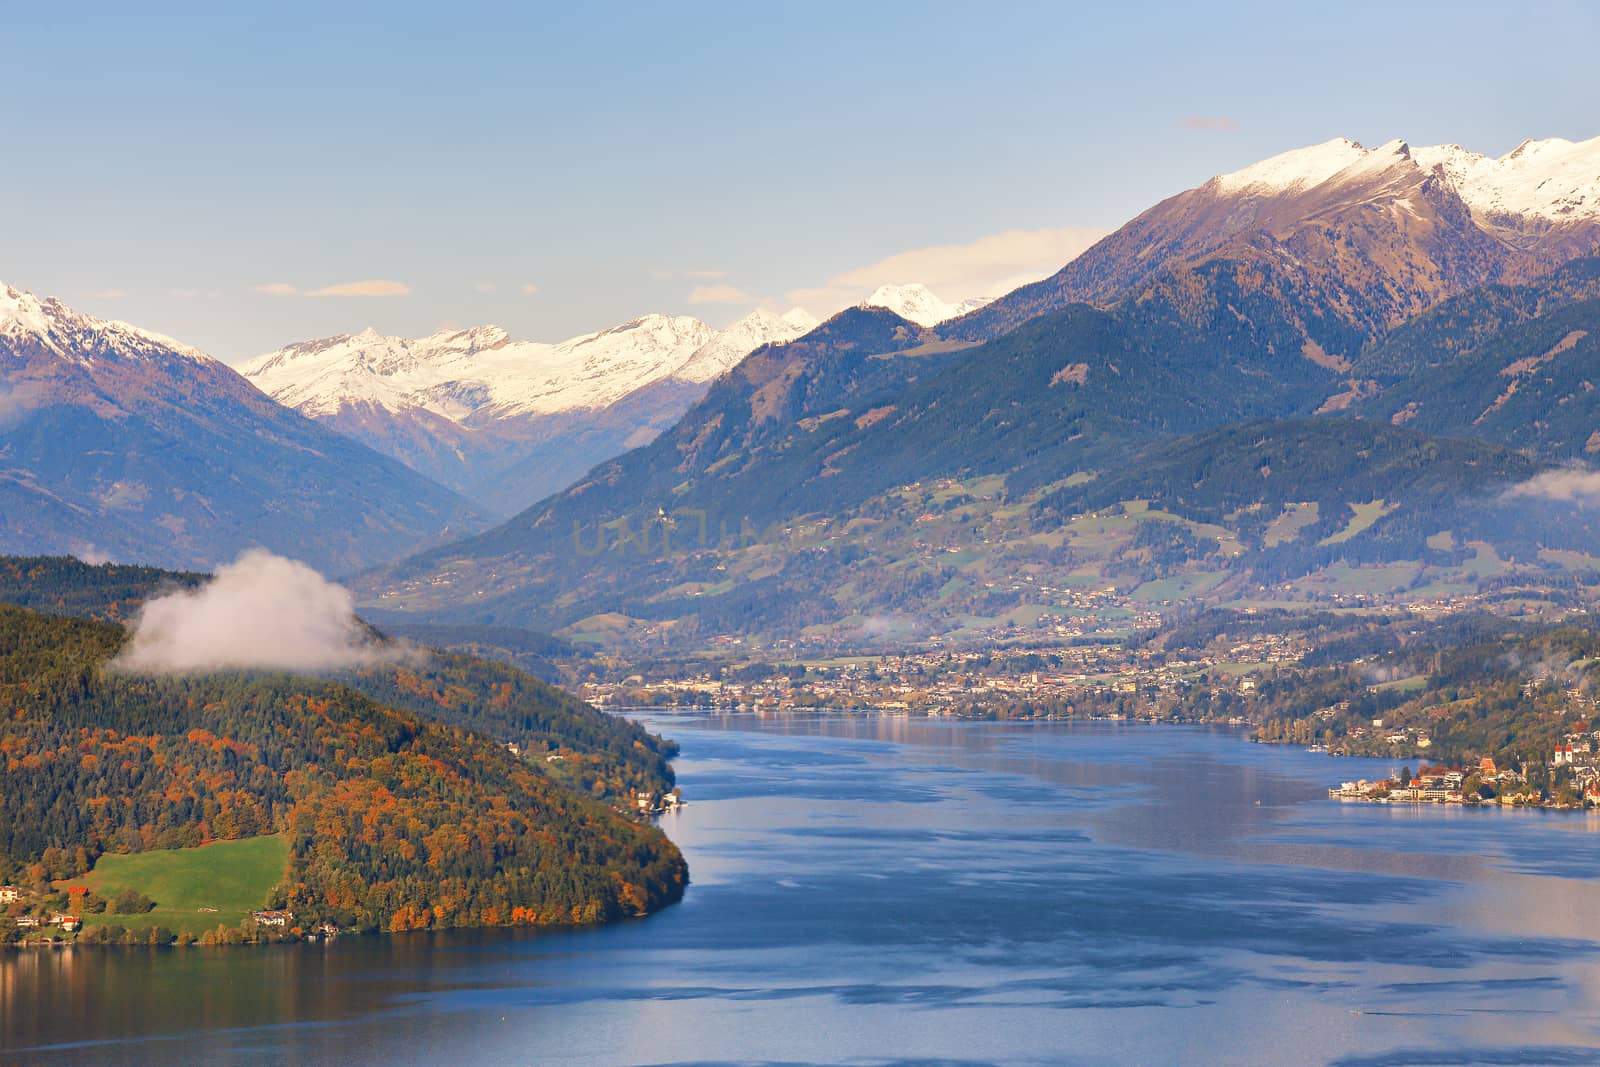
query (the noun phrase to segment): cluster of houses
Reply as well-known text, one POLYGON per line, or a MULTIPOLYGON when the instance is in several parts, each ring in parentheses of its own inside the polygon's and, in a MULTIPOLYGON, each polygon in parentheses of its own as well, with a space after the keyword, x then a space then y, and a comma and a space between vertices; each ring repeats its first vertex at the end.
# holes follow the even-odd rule
POLYGON ((1474 768, 1424 767, 1415 775, 1406 780, 1394 778, 1371 781, 1364 779, 1346 782, 1329 790, 1329 798, 1377 803, 1456 804, 1485 802, 1478 791, 1464 788, 1470 779, 1493 788, 1496 796, 1495 802, 1505 805, 1526 802, 1525 798, 1510 791, 1524 784, 1523 776, 1512 770, 1498 768, 1494 760, 1486 757, 1474 768))
POLYGON ((647 790, 639 790, 635 797, 636 812, 642 817, 677 811, 683 804, 679 791, 675 790, 662 794, 647 790))
POLYGON ((49 927, 57 927, 68 933, 76 932, 81 926, 81 917, 63 913, 57 913, 47 918, 35 915, 23 915, 15 917, 14 924, 19 929, 39 929, 49 927))
MULTIPOLYGON (((18 930, 37 930, 57 928, 67 933, 77 932, 82 926, 82 916, 58 911, 48 916, 33 914, 23 914, 13 917, 12 922, 18 930)), ((258 926, 286 929, 294 922, 294 912, 284 909, 267 909, 252 912, 251 917, 258 926)), ((0 886, 0 905, 20 903, 24 895, 20 887, 12 885, 0 886)), ((328 937, 338 933, 338 928, 328 923, 321 923, 314 932, 328 937)))
MULTIPOLYGON (((13 922, 17 929, 34 930, 52 927, 59 928, 69 933, 77 931, 82 925, 81 917, 73 914, 58 912, 47 917, 30 914, 25 914, 14 917, 13 922)), ((0 886, 0 905, 16 904, 22 900, 23 894, 20 887, 13 885, 0 886)))
POLYGON ((1589 733, 1575 733, 1566 735, 1561 744, 1556 747, 1551 764, 1554 769, 1569 768, 1575 784, 1582 794, 1586 803, 1600 804, 1600 750, 1600 731, 1589 733))
POLYGON ((1144 691, 1168 693, 1189 687, 1197 674, 1210 673, 1212 686, 1229 686, 1249 693, 1257 684, 1250 671, 1297 661, 1308 648, 1304 639, 1293 634, 1260 634, 1238 640, 1226 647, 1185 655, 1112 644, 1033 648, 1017 647, 976 650, 908 652, 810 663, 799 679, 784 670, 746 679, 733 672, 703 670, 692 676, 650 680, 636 673, 621 680, 584 684, 581 697, 598 706, 629 707, 705 706, 757 712, 779 712, 815 707, 902 712, 948 713, 982 697, 1025 699, 1068 698, 1102 690, 1125 695, 1144 691), (1052 666, 1033 666, 1047 656, 1052 666))
POLYGON ((258 926, 282 928, 287 928, 293 921, 295 915, 292 911, 284 909, 253 910, 251 917, 258 926))

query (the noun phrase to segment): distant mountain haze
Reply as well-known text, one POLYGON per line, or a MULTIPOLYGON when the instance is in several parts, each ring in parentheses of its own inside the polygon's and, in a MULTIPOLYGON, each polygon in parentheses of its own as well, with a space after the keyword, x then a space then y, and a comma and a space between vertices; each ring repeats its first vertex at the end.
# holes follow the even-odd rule
MULTIPOLYGON (((1496 160, 1454 146, 1364 145, 1340 139, 1282 154, 1214 179, 1151 208, 1046 279, 988 301, 989 293, 948 301, 916 283, 887 285, 820 326, 803 313, 757 310, 720 332, 694 317, 651 315, 555 344, 515 340, 493 325, 400 339, 369 330, 291 345, 231 370, 180 342, 8 288, 0 290, 0 550, 102 555, 205 568, 257 544, 341 574, 423 550, 360 585, 395 611, 433 613, 467 581, 481 600, 451 603, 448 622, 543 627, 547 610, 572 619, 623 599, 673 618, 684 575, 676 563, 643 575, 634 564, 574 555, 573 529, 694 509, 716 520, 770 524, 872 508, 897 487, 938 479, 1002 476, 1005 494, 1019 500, 1069 477, 1106 477, 1143 447, 1240 423, 1340 415, 1379 419, 1424 436, 1399 454, 1425 456, 1428 435, 1478 437, 1553 461, 1600 456, 1600 424, 1589 374, 1596 339, 1593 253, 1600 249, 1600 141, 1531 140, 1496 160), (482 516, 524 510, 478 537, 482 516)), ((723 581, 691 582, 697 599, 723 581)), ((1464 469, 1513 468, 1467 458, 1464 469)))
MULTIPOLYGON (((1371 149, 1343 139, 1283 154, 1178 195, 1147 211, 1052 276, 950 320, 895 291, 870 301, 917 313, 925 322, 869 307, 847 311, 800 340, 756 350, 657 440, 600 466, 573 486, 482 535, 425 553, 370 578, 365 593, 384 592, 386 606, 469 623, 576 622, 595 610, 669 622, 673 635, 734 620, 790 636, 876 607, 858 591, 880 584, 884 565, 917 569, 911 558, 864 557, 844 544, 800 552, 720 547, 666 554, 658 537, 681 514, 707 515, 712 528, 868 530, 902 488, 1000 476, 1003 499, 1027 505, 1018 521, 1029 536, 1048 536, 1066 517, 1044 505, 1054 485, 1111 476, 1146 447, 1182 434, 1238 455, 1243 470, 1256 440, 1317 441, 1329 464, 1366 464, 1373 448, 1360 435, 1306 436, 1303 417, 1380 413, 1397 425, 1536 448, 1534 458, 1443 445, 1416 434, 1383 439, 1397 458, 1390 484, 1411 487, 1412 510, 1378 509, 1362 537, 1340 535, 1345 508, 1329 503, 1318 551, 1277 548, 1272 567, 1321 566, 1338 554, 1421 552, 1430 514, 1467 491, 1492 497, 1511 482, 1600 441, 1600 409, 1581 372, 1598 330, 1586 330, 1582 256, 1600 248, 1600 139, 1529 142, 1497 161, 1452 146, 1414 149, 1399 140, 1371 149), (1363 373, 1367 360, 1433 309, 1502 287, 1539 286, 1572 261, 1568 318, 1520 341, 1515 359, 1482 356, 1481 371, 1429 359, 1416 380, 1363 373), (1384 407, 1384 389, 1404 386, 1409 404, 1445 373, 1479 377, 1453 389, 1472 410, 1433 411, 1423 398, 1410 416, 1384 407), (580 552, 574 532, 599 529, 633 529, 627 550, 580 552), (1561 433, 1531 430, 1550 403, 1561 406, 1561 433), (1205 435, 1247 421, 1256 427, 1250 440, 1205 435), (1448 483, 1426 473, 1434 455, 1452 456, 1448 483), (657 530, 656 549, 638 544, 641 526, 657 530), (851 559, 871 559, 871 578, 851 559)), ((1467 350, 1501 326, 1456 318, 1433 324, 1430 347, 1467 350)), ((1294 469, 1337 486, 1367 485, 1352 472, 1313 463, 1294 469)), ((1251 507, 1283 506, 1278 483, 1251 507)), ((1556 307, 1558 297, 1522 294, 1522 305, 1556 307)), ((1305 485, 1305 502, 1342 490, 1305 485)), ((1246 522, 1242 544, 1265 534, 1246 522)), ((1181 485, 1162 492, 1182 507, 1181 485)))
POLYGON ((255 546, 267 547, 331 573, 349 573, 420 546, 480 528, 484 519, 466 500, 395 461, 270 400, 226 365, 167 337, 80 313, 60 302, 0 284, 0 552, 69 554, 204 569, 255 546))
POLYGON ((496 326, 441 331, 419 340, 382 336, 373 330, 294 344, 242 364, 239 371, 272 397, 468 496, 490 510, 510 512, 570 483, 599 461, 646 442, 675 421, 711 382, 759 346, 800 336, 817 323, 799 308, 781 315, 759 308, 721 332, 689 316, 649 315, 556 344, 514 340, 496 326))

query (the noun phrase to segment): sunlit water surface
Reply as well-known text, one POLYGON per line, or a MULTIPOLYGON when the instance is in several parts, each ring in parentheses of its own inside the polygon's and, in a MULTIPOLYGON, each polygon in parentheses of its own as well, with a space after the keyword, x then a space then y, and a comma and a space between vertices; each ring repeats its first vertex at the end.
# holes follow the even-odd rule
POLYGON ((1568 1064, 1600 1062, 1600 823, 1591 815, 1348 805, 1326 800, 1327 785, 1389 766, 1244 743, 1236 732, 1113 724, 969 724, 887 718, 698 716, 654 717, 648 724, 683 744, 677 772, 691 805, 662 824, 687 855, 694 880, 684 902, 650 919, 604 929, 544 934, 497 932, 340 939, 333 944, 246 949, 80 949, 0 953, 0 1062, 299 1063, 303 1064, 926 1063, 1568 1064))

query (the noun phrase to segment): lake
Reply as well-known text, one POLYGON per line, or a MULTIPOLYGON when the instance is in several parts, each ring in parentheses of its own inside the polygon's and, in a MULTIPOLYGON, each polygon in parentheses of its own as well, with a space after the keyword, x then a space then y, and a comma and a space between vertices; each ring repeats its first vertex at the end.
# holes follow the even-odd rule
POLYGON ((687 855, 694 880, 683 902, 652 918, 603 929, 546 933, 500 931, 341 939, 330 944, 233 949, 81 949, 0 954, 0 1063, 161 1062, 334 1064, 935 1063, 1567 1064, 1600 1062, 1600 817, 1582 814, 1342 804, 1325 799, 1327 786, 1392 766, 1245 743, 1238 731, 1112 723, 998 724, 850 716, 695 715, 654 715, 646 724, 680 741, 679 780, 689 804, 662 824, 687 855))

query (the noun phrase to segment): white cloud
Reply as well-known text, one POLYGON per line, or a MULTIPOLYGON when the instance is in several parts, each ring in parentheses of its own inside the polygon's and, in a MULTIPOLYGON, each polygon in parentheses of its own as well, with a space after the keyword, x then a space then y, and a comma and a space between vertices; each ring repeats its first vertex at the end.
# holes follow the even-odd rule
POLYGON ((524 284, 520 287, 520 291, 523 295, 528 296, 535 295, 540 292, 540 288, 537 284, 529 282, 524 284))
POLYGON ((743 290, 731 285, 696 286, 690 293, 689 298, 690 304, 703 305, 745 305, 755 303, 755 298, 743 290))
POLYGON ((368 297, 405 296, 411 294, 413 290, 409 284, 397 281, 380 279, 370 279, 327 286, 310 292, 311 296, 345 296, 368 297))
POLYGON ((19 389, 8 388, 4 383, 0 383, 0 430, 9 428, 13 423, 20 422, 29 407, 19 389))
POLYGON ((860 302, 880 285, 921 283, 943 299, 953 302, 968 299, 1001 296, 1017 287, 1053 274, 1105 235, 1107 231, 1084 228, 1014 230, 988 236, 966 244, 937 245, 896 254, 872 264, 832 276, 821 286, 793 290, 786 294, 788 301, 801 306, 821 318, 860 302))
POLYGON ((1546 471, 1508 489, 1504 495, 1509 498, 1530 498, 1573 503, 1583 506, 1600 504, 1600 472, 1577 467, 1559 470, 1546 471))
POLYGON ((413 292, 412 286, 403 282, 384 279, 369 279, 325 286, 317 289, 305 290, 289 283, 279 282, 256 285, 252 287, 254 291, 276 296, 343 297, 376 297, 407 296, 413 292))
POLYGON ((355 616, 350 594, 308 566, 261 549, 251 549, 232 564, 219 568, 213 580, 198 589, 180 591, 146 602, 136 619, 131 638, 114 665, 126 670, 143 673, 180 673, 246 669, 264 669, 311 672, 361 666, 398 657, 395 648, 375 646, 355 616))

